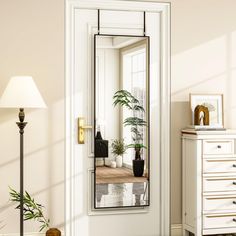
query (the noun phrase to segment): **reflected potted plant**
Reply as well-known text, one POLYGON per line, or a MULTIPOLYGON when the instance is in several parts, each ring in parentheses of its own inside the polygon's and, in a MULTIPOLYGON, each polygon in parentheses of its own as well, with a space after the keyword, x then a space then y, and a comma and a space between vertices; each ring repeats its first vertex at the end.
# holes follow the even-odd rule
MULTIPOLYGON (((23 198, 24 210, 23 208, 24 217, 24 221, 30 220, 34 220, 40 223, 41 224, 39 229, 39 233, 40 231, 48 229, 46 232, 46 236, 61 236, 61 232, 58 229, 54 228, 50 228, 50 220, 45 217, 43 211, 44 206, 40 204, 35 202, 34 198, 31 197, 29 193, 26 190, 23 196, 23 198)), ((20 209, 20 193, 15 190, 11 188, 10 188, 9 192, 10 196, 10 201, 18 204, 15 209, 20 209)))
POLYGON ((138 99, 133 96, 129 91, 125 90, 119 90, 114 94, 113 98, 114 102, 113 101, 114 106, 120 105, 121 106, 127 108, 127 109, 132 111, 133 116, 132 117, 128 117, 123 121, 124 126, 130 126, 132 137, 133 143, 127 145, 127 148, 133 148, 135 151, 135 157, 133 161, 133 172, 135 177, 139 177, 143 176, 144 168, 144 161, 142 157, 141 156, 142 149, 147 147, 143 144, 143 135, 140 129, 145 126, 146 128, 147 124, 147 122, 143 119, 139 117, 144 117, 145 111, 143 107, 140 103, 138 99))
POLYGON ((123 163, 123 155, 126 151, 127 148, 124 142, 124 139, 119 140, 117 139, 113 141, 111 145, 112 151, 112 152, 115 156, 116 160, 116 167, 118 167, 118 168, 122 167, 123 163))

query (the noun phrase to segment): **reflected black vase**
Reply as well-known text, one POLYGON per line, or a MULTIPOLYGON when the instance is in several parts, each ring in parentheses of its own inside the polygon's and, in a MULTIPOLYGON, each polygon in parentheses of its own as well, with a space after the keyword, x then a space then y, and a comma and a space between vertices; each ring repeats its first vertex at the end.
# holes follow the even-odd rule
POLYGON ((135 177, 141 177, 143 176, 144 168, 144 160, 133 160, 133 172, 135 177))

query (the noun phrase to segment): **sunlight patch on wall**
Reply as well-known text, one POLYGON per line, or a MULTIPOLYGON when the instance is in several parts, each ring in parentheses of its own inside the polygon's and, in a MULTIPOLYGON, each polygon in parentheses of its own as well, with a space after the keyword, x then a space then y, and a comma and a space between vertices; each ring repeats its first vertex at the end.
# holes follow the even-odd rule
POLYGON ((172 100, 177 101, 188 100, 189 93, 210 92, 221 92, 224 87, 225 74, 227 69, 227 63, 226 58, 227 52, 226 41, 226 36, 222 36, 222 37, 215 39, 179 54, 172 56, 172 100))

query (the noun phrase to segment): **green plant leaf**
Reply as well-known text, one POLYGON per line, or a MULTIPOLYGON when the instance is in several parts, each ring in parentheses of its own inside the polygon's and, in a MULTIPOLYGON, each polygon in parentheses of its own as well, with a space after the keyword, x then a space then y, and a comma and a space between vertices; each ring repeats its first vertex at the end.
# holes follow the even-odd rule
MULTIPOLYGON (((24 219, 25 221, 30 220, 35 220, 40 223, 41 223, 41 225, 39 229, 41 231, 46 228, 49 228, 49 219, 46 219, 44 215, 42 210, 43 206, 40 204, 36 203, 34 198, 32 198, 30 194, 26 191, 25 192, 23 196, 23 203, 24 209, 23 207, 24 219)), ((10 187, 9 188, 10 201, 18 204, 16 207, 16 209, 20 209, 20 198, 21 200, 20 193, 10 187)))
POLYGON ((136 117, 129 117, 125 119, 123 123, 124 123, 125 126, 147 126, 147 122, 140 118, 136 117))
POLYGON ((126 148, 146 148, 146 146, 142 144, 143 140, 143 128, 141 127, 147 127, 148 125, 146 121, 139 117, 144 117, 145 110, 137 98, 134 97, 129 91, 125 90, 120 90, 116 92, 115 93, 113 97, 113 105, 116 106, 120 105, 118 106, 124 107, 133 112, 133 116, 131 117, 126 118, 123 122, 124 126, 130 126, 130 128, 132 135, 132 139, 134 143, 132 144, 127 145, 126 148))
POLYGON ((124 142, 124 139, 118 140, 117 138, 115 141, 114 139, 111 145, 112 151, 113 154, 118 155, 116 156, 122 155, 126 152, 127 148, 124 142))

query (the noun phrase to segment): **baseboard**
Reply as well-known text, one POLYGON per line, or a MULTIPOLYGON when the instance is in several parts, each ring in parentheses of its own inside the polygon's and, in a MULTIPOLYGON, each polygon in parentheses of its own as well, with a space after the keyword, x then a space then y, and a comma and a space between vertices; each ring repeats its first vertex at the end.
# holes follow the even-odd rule
MULTIPOLYGON (((45 233, 33 232, 31 233, 24 233, 24 236, 45 236, 45 233)), ((0 236, 19 236, 19 233, 2 233, 4 234, 0 234, 0 236)), ((64 235, 62 232, 62 236, 64 235)))
POLYGON ((172 224, 171 227, 171 236, 182 236, 182 224, 172 224))
MULTIPOLYGON (((33 233, 24 233, 24 236, 45 236, 45 233, 31 232, 33 233)), ((19 233, 8 233, 10 234, 6 233, 2 233, 4 234, 0 234, 0 236, 19 236, 19 233)))
MULTIPOLYGON (((182 225, 180 224, 172 224, 171 227, 171 236, 182 236, 182 225)), ((25 236, 45 236, 45 233, 24 233, 25 236)), ((20 234, 16 234, 12 233, 13 234, 0 234, 0 236, 17 236, 20 234)))

